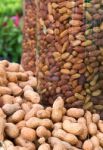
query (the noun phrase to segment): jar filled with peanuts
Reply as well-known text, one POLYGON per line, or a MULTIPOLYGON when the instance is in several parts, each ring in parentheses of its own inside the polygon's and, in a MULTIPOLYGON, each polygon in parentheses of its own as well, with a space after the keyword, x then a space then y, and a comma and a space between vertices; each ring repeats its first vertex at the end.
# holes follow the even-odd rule
POLYGON ((85 49, 85 56, 86 54, 84 61, 86 67, 85 78, 86 76, 85 89, 86 95, 84 108, 87 109, 89 108, 95 112, 96 111, 100 113, 103 117, 103 0, 86 0, 83 6, 84 6, 84 10, 85 20, 86 29, 84 32, 85 38, 85 42, 81 44, 83 45, 85 49))
MULTIPOLYGON (((88 109, 94 112, 98 112, 103 115, 103 85, 102 87, 103 81, 103 8, 103 0, 43 0, 35 0, 35 6, 32 12, 35 11, 36 15, 36 27, 34 26, 36 33, 36 45, 35 43, 36 51, 36 73, 38 81, 38 85, 37 87, 42 99, 42 102, 46 105, 53 104, 53 101, 59 96, 63 97, 65 104, 66 108, 75 107, 81 107, 85 109, 88 109)), ((28 19, 32 25, 32 20, 30 21, 31 18, 28 19)))
POLYGON ((86 93, 85 88, 86 78, 86 69, 85 60, 86 56, 85 52, 85 48, 84 46, 86 41, 85 34, 86 26, 85 22, 84 9, 84 4, 83 0, 72 0, 68 1, 60 0, 42 0, 37 3, 39 9, 38 14, 38 25, 39 45, 39 49, 38 78, 38 89, 43 99, 43 102, 52 104, 56 97, 61 95, 64 99, 65 103, 67 107, 81 107, 84 105, 85 101, 86 93))

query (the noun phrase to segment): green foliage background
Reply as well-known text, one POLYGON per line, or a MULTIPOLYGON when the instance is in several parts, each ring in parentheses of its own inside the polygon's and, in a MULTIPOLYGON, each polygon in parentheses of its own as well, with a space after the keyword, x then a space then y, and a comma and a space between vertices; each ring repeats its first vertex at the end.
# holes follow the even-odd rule
POLYGON ((21 32, 22 24, 22 0, 3 0, 1 1, 0 2, 0 59, 9 59, 11 61, 16 62, 20 62, 20 59, 22 47, 21 45, 22 41, 22 30, 21 32), (17 28, 14 24, 13 20, 11 18, 12 16, 16 16, 14 15, 19 15, 21 19, 20 20, 19 25, 17 28))

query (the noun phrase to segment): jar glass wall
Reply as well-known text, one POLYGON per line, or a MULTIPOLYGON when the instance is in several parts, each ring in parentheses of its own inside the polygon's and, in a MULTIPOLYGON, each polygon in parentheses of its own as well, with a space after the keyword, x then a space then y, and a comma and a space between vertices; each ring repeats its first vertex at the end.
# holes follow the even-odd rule
POLYGON ((24 67, 25 70, 30 70, 34 72, 35 74, 35 68, 36 64, 35 66, 36 54, 36 46, 35 48, 36 44, 36 9, 35 0, 24 0, 24 14, 23 18, 24 16, 23 29, 23 42, 22 46, 23 50, 21 62, 23 67, 24 67))

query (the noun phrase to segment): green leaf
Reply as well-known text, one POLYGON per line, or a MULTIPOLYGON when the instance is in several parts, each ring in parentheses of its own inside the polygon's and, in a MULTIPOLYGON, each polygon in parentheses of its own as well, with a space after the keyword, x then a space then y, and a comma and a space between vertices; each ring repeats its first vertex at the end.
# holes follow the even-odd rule
POLYGON ((19 44, 20 43, 22 42, 22 35, 18 36, 18 40, 17 38, 19 44))

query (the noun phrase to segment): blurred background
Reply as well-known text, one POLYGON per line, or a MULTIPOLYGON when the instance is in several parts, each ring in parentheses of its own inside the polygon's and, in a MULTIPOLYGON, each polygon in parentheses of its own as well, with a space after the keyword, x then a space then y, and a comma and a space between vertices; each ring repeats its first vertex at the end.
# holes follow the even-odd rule
POLYGON ((1 0, 0 3, 0 60, 5 59, 9 60, 10 61, 16 62, 20 62, 20 58, 22 49, 22 26, 23 22, 22 8, 22 1, 24 0, 1 0))

